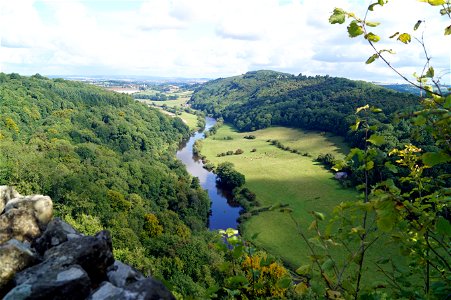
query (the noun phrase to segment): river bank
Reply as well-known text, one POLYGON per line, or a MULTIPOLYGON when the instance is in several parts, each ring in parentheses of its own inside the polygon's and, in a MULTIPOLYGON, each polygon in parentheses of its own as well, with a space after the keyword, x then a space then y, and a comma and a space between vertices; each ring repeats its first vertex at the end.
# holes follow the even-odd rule
POLYGON ((207 190, 211 203, 211 214, 209 220, 209 229, 212 230, 232 228, 237 229, 237 222, 241 208, 241 207, 232 201, 232 197, 231 193, 218 187, 216 183, 217 176, 212 172, 205 169, 203 163, 199 157, 193 153, 193 145, 198 140, 205 139, 205 132, 216 124, 216 120, 206 116, 206 124, 204 131, 199 131, 194 133, 189 140, 182 144, 176 155, 185 165, 189 173, 193 176, 197 177, 202 188, 207 190))

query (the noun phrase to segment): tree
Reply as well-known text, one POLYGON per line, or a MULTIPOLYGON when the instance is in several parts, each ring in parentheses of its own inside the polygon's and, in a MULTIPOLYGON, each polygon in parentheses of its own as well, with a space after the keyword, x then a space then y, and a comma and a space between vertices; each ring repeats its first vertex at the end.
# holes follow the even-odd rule
MULTIPOLYGON (((386 57, 390 50, 377 48, 376 43, 382 38, 368 30, 380 24, 367 19, 376 6, 384 6, 388 1, 380 0, 368 6, 364 19, 355 14, 336 7, 329 20, 332 24, 344 24, 347 18, 351 20, 347 28, 350 37, 362 36, 370 45, 375 53, 365 62, 369 64, 380 58, 395 72, 405 80, 426 93, 421 109, 401 117, 429 133, 434 141, 434 146, 425 152, 416 145, 407 143, 400 149, 382 149, 386 139, 379 134, 377 126, 369 124, 369 112, 379 113, 381 109, 367 105, 357 108, 355 123, 352 127, 353 131, 363 130, 363 146, 352 150, 343 162, 336 166, 337 170, 347 165, 352 165, 362 172, 361 199, 344 203, 336 208, 325 231, 319 224, 325 220, 324 214, 313 212, 314 220, 309 228, 318 233, 315 238, 308 240, 302 228, 298 227, 300 236, 304 239, 312 254, 313 264, 300 267, 298 273, 322 281, 325 288, 317 288, 317 292, 329 298, 415 298, 444 299, 451 294, 451 255, 449 251, 451 228, 449 209, 449 179, 450 161, 451 95, 443 92, 430 61, 424 39, 417 39, 425 54, 425 62, 422 72, 413 80, 409 79, 392 66, 386 57), (364 277, 371 276, 363 271, 369 267, 369 255, 380 253, 375 245, 382 242, 405 256, 402 260, 386 255, 371 263, 383 276, 384 280, 376 285, 364 284, 364 277), (370 172, 379 172, 384 167, 391 171, 393 177, 369 182, 370 172), (338 247, 345 249, 349 256, 343 260, 336 256, 333 249, 338 247), (396 157, 395 165, 388 159, 379 159, 379 153, 396 157), (351 269, 355 276, 345 275, 351 269), (431 174, 437 174, 434 179, 431 174)), ((421 0, 433 6, 441 6, 440 14, 451 18, 450 1, 440 0, 421 0)), ((400 43, 409 44, 412 38, 411 34, 397 32, 389 38, 396 38, 400 43)), ((414 31, 418 29, 423 21, 417 21, 413 26, 414 31)), ((451 34, 449 25, 445 30, 445 35, 451 34)))
POLYGON ((234 169, 234 167, 233 163, 229 162, 224 162, 220 164, 219 164, 216 169, 216 173, 218 177, 218 183, 228 188, 233 189, 233 188, 242 186, 245 182, 245 176, 234 169))

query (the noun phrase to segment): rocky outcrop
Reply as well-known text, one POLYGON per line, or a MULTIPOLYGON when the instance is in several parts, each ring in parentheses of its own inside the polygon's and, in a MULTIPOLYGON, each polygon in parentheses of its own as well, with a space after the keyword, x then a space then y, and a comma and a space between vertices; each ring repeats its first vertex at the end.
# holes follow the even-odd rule
POLYGON ((40 195, 28 196, 22 196, 10 187, 0 186, 0 298, 9 299, 148 299, 175 299, 171 293, 159 282, 151 278, 147 278, 129 266, 113 259, 111 236, 108 231, 102 231, 93 236, 83 236, 68 224, 57 218, 51 220, 52 212, 52 203, 49 197, 40 195))

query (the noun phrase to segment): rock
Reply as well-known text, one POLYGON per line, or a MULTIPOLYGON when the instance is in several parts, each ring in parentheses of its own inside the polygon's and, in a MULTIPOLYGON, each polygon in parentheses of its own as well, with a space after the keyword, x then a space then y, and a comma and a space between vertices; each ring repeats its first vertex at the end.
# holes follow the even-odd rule
POLYGON ((78 238, 83 236, 79 233, 68 224, 64 222, 59 218, 55 218, 48 224, 46 229, 44 233, 40 237, 33 241, 32 245, 36 250, 39 254, 43 255, 47 250, 71 239, 78 238))
POLYGON ((37 220, 39 225, 41 229, 44 229, 51 219, 53 214, 53 205, 52 201, 49 196, 37 195, 33 195, 31 196, 23 196, 12 199, 7 202, 4 209, 6 214, 10 210, 14 209, 18 209, 25 210, 32 212, 37 220))
POLYGON ((125 299, 153 300, 160 299, 164 300, 168 299, 171 300, 175 300, 175 298, 167 289, 162 283, 158 281, 151 278, 146 278, 131 284, 125 288, 126 292, 126 296, 125 299))
POLYGON ((5 242, 10 239, 16 239, 20 241, 31 241, 35 238, 39 236, 41 232, 39 225, 33 213, 27 210, 17 209, 10 209, 0 216, 0 244, 5 242))
MULTIPOLYGON (((0 246, 0 291, 6 287, 13 277, 16 272, 20 271, 29 266, 33 264, 37 261, 36 256, 30 249, 28 245, 14 239, 0 246)), ((0 292, 0 298, 3 293, 0 292)))
POLYGON ((127 299, 125 295, 125 290, 117 287, 112 284, 109 282, 103 282, 100 287, 91 294, 88 298, 90 300, 104 300, 123 299, 127 299))
POLYGON ((338 180, 346 179, 348 176, 347 172, 337 172, 336 174, 335 172, 334 178, 338 180))
POLYGON ((118 287, 124 287, 134 282, 141 280, 145 278, 141 273, 129 266, 119 261, 114 261, 114 265, 110 266, 107 274, 109 281, 113 284, 118 287))
POLYGON ((80 265, 88 274, 91 280, 95 284, 99 284, 107 278, 107 268, 114 263, 112 251, 111 237, 108 231, 102 231, 94 236, 83 236, 77 239, 70 240, 52 248, 45 252, 44 257, 45 261, 51 261, 52 263, 65 265, 76 264, 80 265))
POLYGON ((12 289, 5 297, 4 300, 31 299, 63 299, 67 300, 72 299, 84 299, 89 295, 91 282, 87 274, 84 269, 77 265, 72 265, 68 266, 59 266, 55 268, 49 269, 45 272, 41 272, 38 276, 31 277, 26 281, 12 289))
POLYGON ((16 198, 21 196, 13 187, 9 186, 0 186, 0 213, 2 213, 7 202, 9 202, 11 199, 16 198))

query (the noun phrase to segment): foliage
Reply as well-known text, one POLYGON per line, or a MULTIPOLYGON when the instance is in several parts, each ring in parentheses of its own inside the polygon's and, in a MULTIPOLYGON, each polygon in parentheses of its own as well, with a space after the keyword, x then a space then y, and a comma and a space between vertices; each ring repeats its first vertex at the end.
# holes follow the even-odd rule
MULTIPOLYGON (((362 148, 353 148, 344 161, 338 164, 336 168, 350 167, 353 171, 360 171, 362 197, 358 201, 343 203, 336 208, 324 231, 318 224, 326 219, 321 213, 313 212, 315 219, 309 228, 318 233, 314 239, 308 239, 302 228, 298 227, 299 234, 311 251, 312 263, 299 268, 298 273, 312 280, 311 289, 319 295, 329 298, 347 298, 360 299, 364 298, 443 299, 449 296, 451 283, 451 257, 449 250, 451 239, 449 208, 449 164, 451 160, 449 140, 450 117, 449 94, 442 93, 438 80, 434 75, 423 39, 417 39, 424 50, 426 61, 422 74, 416 76, 417 83, 410 81, 390 64, 385 56, 387 49, 378 50, 375 45, 381 38, 369 31, 369 27, 377 27, 380 23, 368 21, 367 16, 377 6, 383 6, 388 1, 377 1, 369 6, 365 18, 359 18, 355 14, 336 8, 329 20, 333 24, 343 24, 347 18, 352 19, 347 28, 350 37, 364 36, 375 52, 365 63, 371 63, 379 57, 399 75, 413 85, 425 91, 428 98, 422 100, 422 108, 410 114, 401 117, 428 132, 434 146, 425 152, 417 145, 406 141, 401 149, 394 147, 384 147, 387 142, 386 138, 379 134, 377 126, 370 124, 369 112, 380 113, 380 109, 367 104, 356 109, 356 123, 350 128, 354 131, 363 130, 364 136, 362 148), (395 259, 387 253, 374 263, 367 258, 370 253, 379 251, 375 245, 381 242, 389 249, 398 250, 405 258, 401 260, 395 259), (366 276, 365 269, 372 263, 385 277, 380 283, 364 283, 366 276), (339 259, 331 248, 343 248, 350 254, 347 258, 339 259), (394 176, 381 175, 384 169, 388 170, 394 176), (394 162, 388 156, 397 156, 394 162), (374 173, 379 173, 378 178, 373 177, 374 173), (434 85, 435 90, 428 82, 434 85)), ((411 34, 397 32, 389 38, 397 37, 402 44, 411 43, 411 34)), ((449 12, 449 1, 424 1, 434 6, 439 5, 449 12)), ((423 21, 418 21, 413 28, 415 32, 423 21)))
POLYGON ((234 167, 233 163, 227 162, 223 162, 216 167, 215 171, 217 175, 218 179, 218 181, 221 185, 230 189, 233 189, 237 187, 241 187, 245 182, 245 176, 234 169, 234 167))
POLYGON ((216 244, 217 249, 224 253, 228 260, 222 266, 221 270, 225 274, 223 285, 214 290, 215 296, 220 297, 227 296, 234 299, 238 297, 241 299, 253 299, 284 298, 287 294, 288 290, 292 287, 292 281, 288 271, 274 258, 270 256, 264 251, 257 251, 250 243, 245 241, 238 235, 238 231, 230 228, 226 230, 220 230, 219 234, 223 241, 216 244))
POLYGON ((221 279, 216 276, 217 265, 224 259, 207 246, 215 237, 206 231, 210 202, 207 195, 187 172, 182 163, 176 159, 174 154, 181 139, 189 136, 189 130, 180 119, 168 117, 135 101, 127 95, 109 92, 95 86, 58 79, 53 80, 40 76, 23 77, 17 74, 0 74, 0 184, 15 185, 22 194, 45 194, 50 196, 54 203, 56 213, 83 233, 91 234, 105 228, 111 231, 116 258, 123 260, 149 275, 157 276, 166 282, 171 289, 184 295, 199 296, 214 282, 221 279), (213 273, 210 279, 199 274, 213 273))
POLYGON ((418 103, 417 96, 395 92, 366 82, 326 76, 305 76, 301 74, 297 76, 273 71, 254 71, 242 75, 210 81, 200 86, 193 94, 190 101, 193 107, 222 118, 236 127, 239 131, 252 131, 276 125, 331 132, 346 137, 351 144, 358 145, 362 140, 362 136, 349 133, 349 126, 355 122, 355 109, 366 104, 384 108, 384 112, 372 116, 371 124, 377 124, 384 123, 380 127, 393 137, 393 143, 398 144, 404 132, 388 124, 394 113, 401 110, 411 111, 418 103))

